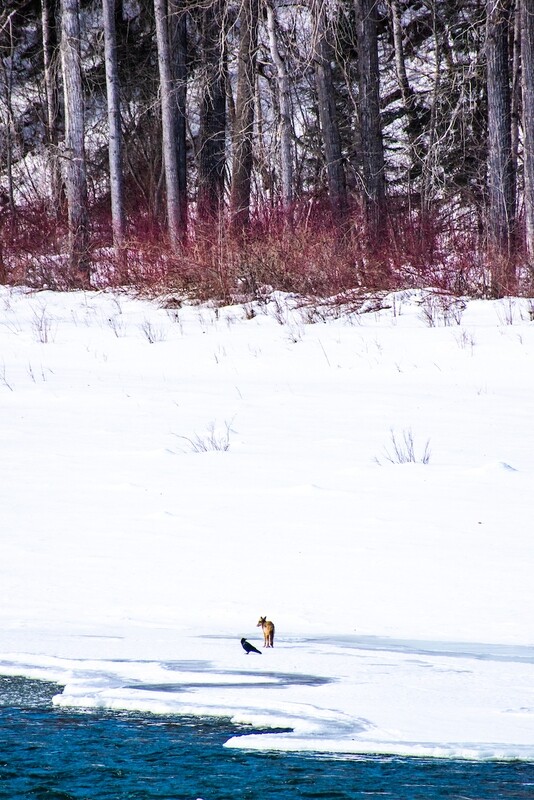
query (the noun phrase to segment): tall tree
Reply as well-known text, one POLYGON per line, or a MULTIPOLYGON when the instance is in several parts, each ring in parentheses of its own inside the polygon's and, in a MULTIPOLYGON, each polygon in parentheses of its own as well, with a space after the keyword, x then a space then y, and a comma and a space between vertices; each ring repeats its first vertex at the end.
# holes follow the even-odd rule
MULTIPOLYGON (((380 88, 377 31, 377 0, 356 0, 357 22, 357 35, 359 66, 359 103, 363 174, 364 201, 366 214, 368 236, 373 243, 385 231, 385 186, 384 153, 380 112, 380 88)), ((405 86, 406 102, 409 102, 409 90, 405 86)))
POLYGON ((160 93, 162 128, 163 160, 164 166, 167 206, 167 222, 169 235, 172 247, 176 249, 182 243, 185 236, 184 222, 182 215, 183 208, 179 185, 179 166, 177 148, 177 107, 173 94, 175 86, 173 75, 172 56, 170 40, 170 30, 167 0, 154 0, 154 4, 160 83, 160 93))
POLYGON ((13 103, 13 80, 15 53, 14 20, 16 13, 15 9, 5 8, 0 17, 0 76, 2 80, 2 98, 6 112, 6 120, 4 126, 7 191, 8 206, 12 218, 15 210, 14 185, 13 174, 15 117, 13 103))
POLYGON ((69 241, 69 260, 74 279, 83 284, 89 284, 89 226, 85 148, 84 105, 80 51, 79 0, 61 0, 61 56, 65 114, 65 136, 63 153, 68 211, 69 241))
POLYGON ((515 279, 515 272, 512 259, 513 238, 515 222, 515 206, 513 164, 512 159, 510 70, 509 51, 510 23, 512 0, 486 0, 486 52, 487 74, 488 130, 488 211, 487 230, 489 250, 493 265, 492 272, 492 291, 498 296, 512 289, 515 279))
POLYGON ((116 259, 120 262, 124 255, 124 246, 126 230, 126 221, 124 205, 124 198, 122 156, 122 144, 119 77, 118 73, 115 0, 102 0, 103 4, 104 37, 105 45, 105 60, 107 95, 108 119, 108 139, 111 203, 113 238, 116 259))
POLYGON ((46 136, 51 192, 51 208, 58 214, 61 207, 62 182, 60 166, 58 156, 58 148, 60 136, 59 127, 61 111, 60 107, 58 85, 58 51, 59 47, 57 25, 57 17, 59 5, 58 0, 42 0, 41 17, 43 48, 45 93, 46 103, 46 136))
POLYGON ((315 81, 318 103, 319 119, 324 148, 329 198, 332 210, 337 218, 345 219, 348 207, 348 201, 345 171, 342 154, 341 140, 335 96, 335 90, 331 64, 334 59, 334 51, 329 38, 326 0, 312 0, 312 12, 314 32, 315 81))
POLYGON ((280 113, 279 127, 280 131, 280 154, 282 194, 282 202, 285 212, 289 214, 293 199, 293 161, 292 146, 293 136, 291 116, 292 116, 290 86, 289 76, 285 61, 282 56, 278 44, 277 20, 272 2, 267 2, 266 8, 270 53, 276 71, 278 102, 280 113))
POLYGON ((407 172, 408 185, 407 190, 411 192, 412 176, 420 172, 420 155, 417 143, 417 137, 420 133, 419 129, 417 109, 417 96, 409 81, 406 67, 401 20, 401 10, 399 0, 389 0, 393 38, 396 76, 402 99, 403 109, 406 119, 405 129, 407 134, 410 162, 407 172))
POLYGON ((253 159, 255 68, 258 33, 259 0, 240 0, 238 19, 238 33, 239 37, 237 86, 233 138, 233 151, 230 208, 232 227, 238 233, 248 226, 250 214, 251 186, 253 159))
POLYGON ((524 192, 526 243, 526 248, 530 266, 534 268, 534 0, 520 0, 521 22, 522 98, 522 115, 524 142, 524 192))
POLYGON ((200 28, 201 54, 201 86, 197 207, 199 220, 217 219, 222 209, 224 190, 226 154, 226 61, 224 37, 225 29, 225 0, 214 0, 211 4, 201 9, 200 28))
POLYGON ((174 85, 173 90, 176 117, 175 126, 178 188, 180 208, 180 222, 182 231, 186 234, 187 226, 188 205, 187 200, 187 156, 186 133, 186 104, 187 82, 187 31, 186 0, 168 0, 171 50, 173 58, 172 71, 174 85))

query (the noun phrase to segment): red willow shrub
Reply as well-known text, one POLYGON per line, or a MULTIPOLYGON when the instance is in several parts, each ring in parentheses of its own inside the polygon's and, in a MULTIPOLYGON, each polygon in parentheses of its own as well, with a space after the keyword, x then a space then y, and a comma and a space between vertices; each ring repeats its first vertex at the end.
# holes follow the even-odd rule
MULTIPOLYGON (((366 240, 364 218, 356 205, 342 221, 334 219, 327 205, 304 200, 289 211, 272 208, 259 210, 243 233, 233 233, 226 218, 204 223, 191 221, 187 239, 177 251, 171 251, 162 225, 140 214, 129 221, 130 236, 118 260, 111 244, 110 215, 98 208, 92 217, 91 246, 91 284, 94 288, 127 287, 153 294, 180 292, 194 299, 228 303, 261 297, 273 289, 313 298, 333 297, 353 289, 361 292, 384 291, 431 286, 456 295, 488 296, 491 270, 476 224, 465 212, 463 216, 441 213, 438 208, 427 214, 407 209, 403 200, 390 200, 381 238, 372 244, 366 240)), ((64 219, 54 217, 42 207, 27 207, 8 218, 5 214, 0 229, 0 280, 5 283, 61 290, 80 288, 79 278, 68 271, 67 232, 64 219)), ((517 291, 532 289, 532 275, 527 271, 517 291)))

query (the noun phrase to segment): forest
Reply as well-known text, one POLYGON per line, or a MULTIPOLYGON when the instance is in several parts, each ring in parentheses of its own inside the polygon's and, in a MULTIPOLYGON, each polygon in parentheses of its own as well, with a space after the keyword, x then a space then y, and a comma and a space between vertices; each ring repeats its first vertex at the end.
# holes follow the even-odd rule
POLYGON ((130 286, 152 291, 177 291, 196 298, 226 302, 278 289, 311 297, 361 297, 372 292, 427 285, 457 295, 500 297, 534 292, 534 0, 3 0, 0 12, 0 283, 62 289, 130 286))

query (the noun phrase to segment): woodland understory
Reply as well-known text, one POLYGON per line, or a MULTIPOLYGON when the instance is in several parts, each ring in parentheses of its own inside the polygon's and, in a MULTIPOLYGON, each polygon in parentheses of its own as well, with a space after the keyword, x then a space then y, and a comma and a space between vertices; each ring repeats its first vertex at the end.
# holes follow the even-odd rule
POLYGON ((260 300, 276 290, 342 303, 377 292, 426 287, 457 296, 492 297, 534 294, 534 0, 242 0, 5 0, 0 13, 0 283, 52 289, 128 287, 141 291, 225 303, 260 300))

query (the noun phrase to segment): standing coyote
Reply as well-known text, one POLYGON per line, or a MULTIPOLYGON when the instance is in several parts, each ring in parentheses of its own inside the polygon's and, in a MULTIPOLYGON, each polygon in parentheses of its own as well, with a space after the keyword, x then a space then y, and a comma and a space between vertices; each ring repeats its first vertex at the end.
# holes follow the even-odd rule
POLYGON ((273 647, 274 641, 275 626, 274 626, 273 622, 267 620, 265 616, 259 618, 259 620, 256 627, 261 627, 263 632, 264 638, 264 647, 273 647))

